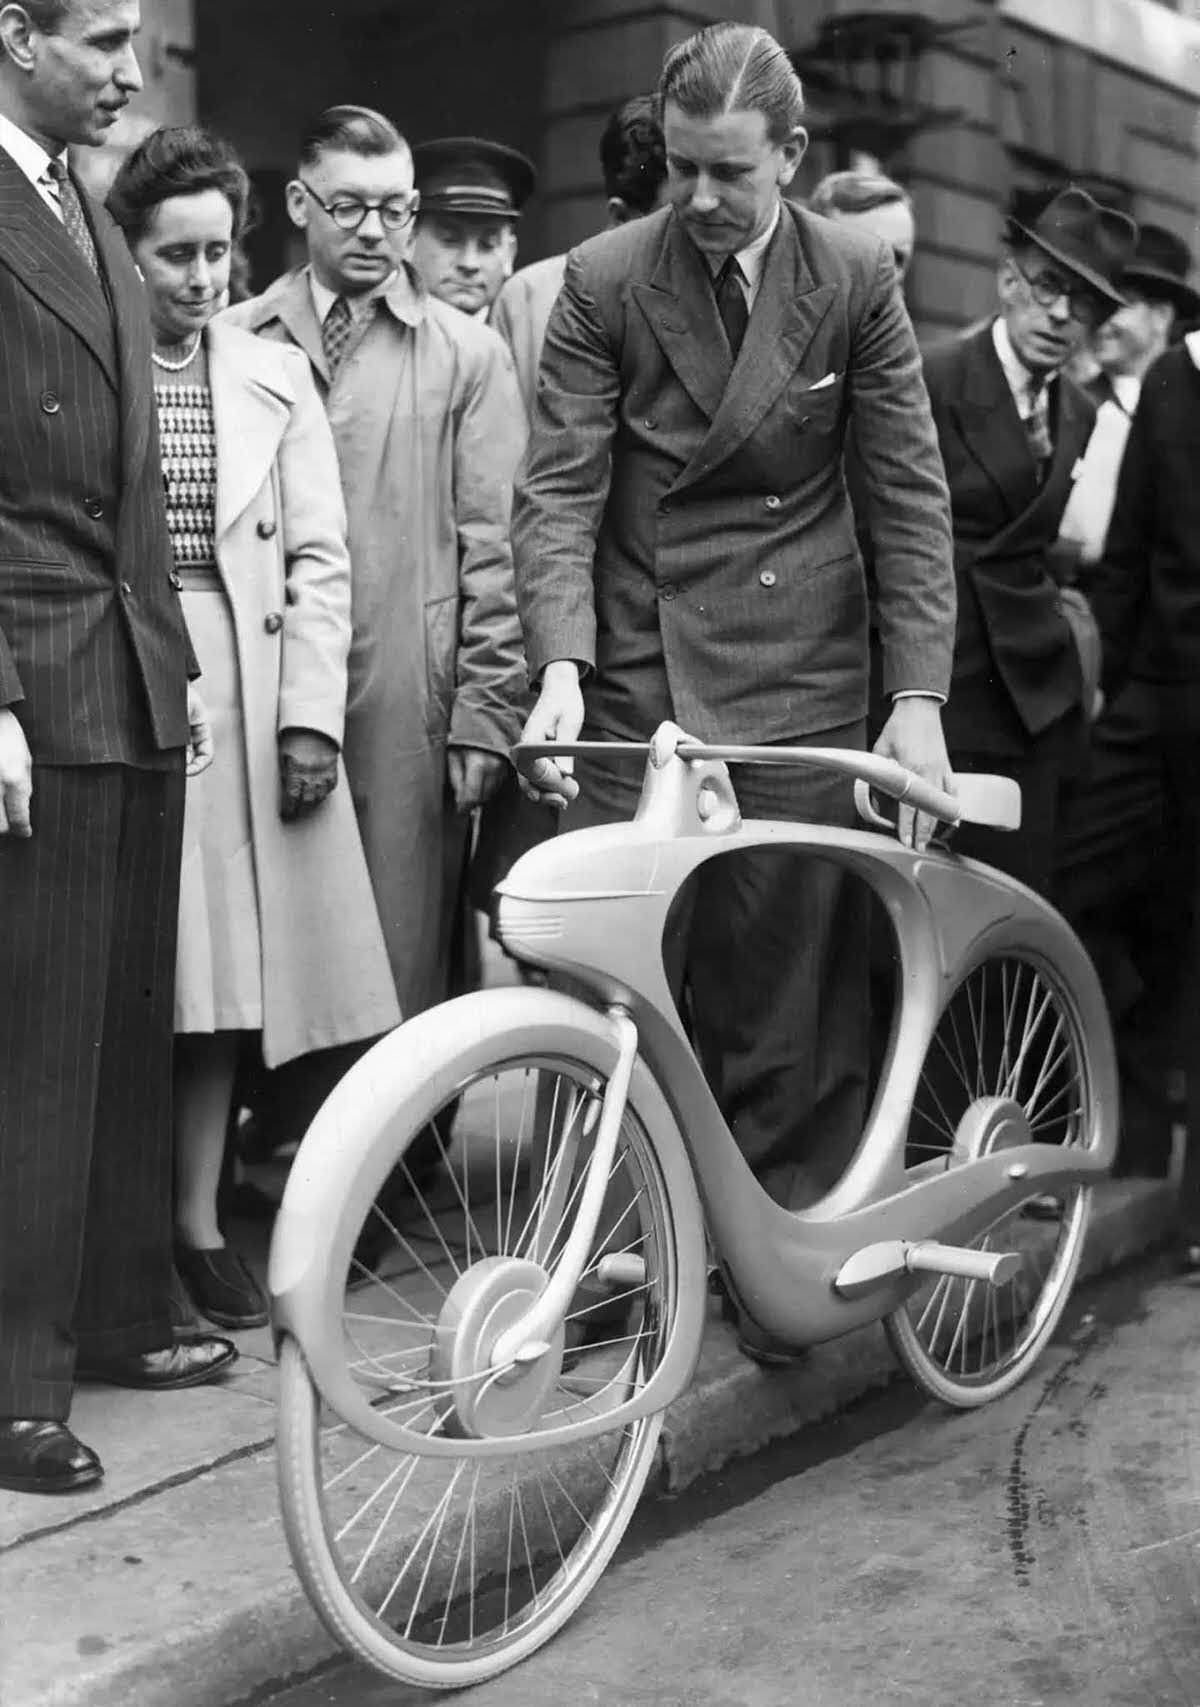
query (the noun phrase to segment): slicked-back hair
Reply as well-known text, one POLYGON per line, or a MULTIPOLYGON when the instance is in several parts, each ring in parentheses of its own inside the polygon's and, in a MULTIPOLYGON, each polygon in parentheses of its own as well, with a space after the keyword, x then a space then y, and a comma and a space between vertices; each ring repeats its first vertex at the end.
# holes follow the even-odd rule
POLYGON ((912 205, 911 196, 902 186, 883 174, 846 170, 829 174, 818 183, 809 198, 808 205, 811 211, 828 217, 840 213, 864 213, 879 207, 894 204, 912 205))
POLYGON ((611 115, 601 136, 600 157, 606 196, 621 200, 634 211, 643 214, 653 211, 667 176, 665 146, 653 96, 638 96, 627 101, 611 115))
POLYGON ((17 0, 28 15, 35 28, 42 34, 58 34, 69 13, 71 0, 17 0))
POLYGON ((409 153, 409 144, 391 121, 375 110, 355 105, 344 104, 327 108, 310 126, 300 142, 299 163, 301 170, 315 167, 325 152, 346 152, 366 158, 384 157, 398 152, 409 153))
POLYGON ((105 205, 132 248, 145 236, 156 209, 166 200, 217 190, 226 197, 233 214, 233 238, 235 243, 246 234, 251 218, 251 188, 249 178, 231 144, 198 126, 159 128, 144 138, 123 161, 110 188, 105 205))
POLYGON ((783 48, 764 28, 723 22, 708 26, 672 49, 665 59, 657 93, 659 119, 668 101, 693 118, 709 118, 740 110, 762 111, 771 141, 778 146, 789 139, 804 117, 803 86, 783 48))

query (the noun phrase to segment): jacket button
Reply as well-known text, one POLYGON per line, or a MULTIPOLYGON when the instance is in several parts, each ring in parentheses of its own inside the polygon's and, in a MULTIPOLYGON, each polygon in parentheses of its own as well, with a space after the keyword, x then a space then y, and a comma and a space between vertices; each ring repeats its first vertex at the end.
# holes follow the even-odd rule
POLYGON ((759 579, 760 585, 767 589, 775 586, 777 581, 777 577, 776 573, 770 570, 764 570, 760 572, 759 579))
POLYGON ((182 579, 177 572, 172 571, 169 576, 170 585, 178 592, 183 590, 183 583, 182 579))
POLYGON ((672 584, 666 583, 659 589, 660 597, 665 600, 672 600, 676 594, 676 589, 672 584))
POLYGON ((283 616, 276 612, 271 612, 264 618, 264 629, 266 633, 273 635, 279 633, 283 626, 283 616))
POLYGON ((100 519, 103 515, 104 507, 102 501, 95 497, 89 497, 84 500, 84 509, 88 516, 94 519, 100 519))
POLYGON ((657 421, 653 418, 645 418, 643 424, 645 429, 652 431, 656 430, 657 426, 657 421))
POLYGON ((661 502, 659 507, 662 514, 670 514, 672 507, 672 501, 668 498, 664 498, 661 502))
POLYGON ((133 588, 131 584, 128 580, 121 581, 121 592, 127 597, 133 597, 133 588))
POLYGON ((257 525, 257 533, 259 538, 265 540, 271 539, 275 534, 277 530, 277 525, 274 520, 262 520, 257 525))
POLYGON ((765 508, 772 511, 779 509, 781 505, 781 499, 776 495, 767 495, 764 501, 765 508))
POLYGON ((57 414, 61 409, 61 403, 59 397, 53 391, 47 390, 41 394, 39 401, 41 409, 48 415, 57 414))

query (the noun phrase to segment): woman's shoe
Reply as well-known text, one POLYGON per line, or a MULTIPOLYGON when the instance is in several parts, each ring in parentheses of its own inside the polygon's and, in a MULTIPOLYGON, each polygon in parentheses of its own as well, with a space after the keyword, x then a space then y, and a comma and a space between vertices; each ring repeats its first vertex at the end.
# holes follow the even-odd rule
POLYGON ((176 1268, 192 1300, 205 1317, 220 1326, 236 1330, 256 1328, 266 1325, 269 1320, 269 1310, 262 1290, 239 1254, 229 1246, 212 1249, 198 1249, 178 1244, 175 1254, 176 1268))

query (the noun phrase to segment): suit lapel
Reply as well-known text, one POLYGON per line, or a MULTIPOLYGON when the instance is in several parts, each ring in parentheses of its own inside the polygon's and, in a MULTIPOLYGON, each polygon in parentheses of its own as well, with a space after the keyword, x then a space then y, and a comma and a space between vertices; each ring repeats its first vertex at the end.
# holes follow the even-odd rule
POLYGON ((80 191, 91 224, 93 237, 108 283, 120 381, 122 420, 121 447, 124 489, 129 491, 140 478, 149 450, 154 422, 153 372, 151 364, 151 334, 145 289, 122 235, 111 219, 80 191))
POLYGON ((103 290, 64 228, 8 154, 0 148, 0 260, 41 303, 83 341, 102 368, 114 390, 119 382, 114 359, 112 316, 103 290))
POLYGON ((673 213, 666 223, 664 244, 656 271, 650 283, 633 285, 633 294, 665 356, 688 395, 710 421, 716 416, 731 373, 729 352, 704 259, 684 233, 673 213))
POLYGON ((282 359, 276 346, 218 322, 211 325, 207 333, 210 382, 219 472, 216 507, 216 536, 223 539, 267 480, 295 400, 281 371, 282 359))
POLYGON ((995 485, 1011 518, 1016 518, 1033 502, 1039 491, 1038 473, 1018 410, 994 346, 991 324, 971 338, 965 365, 962 395, 954 410, 962 438, 973 456, 995 485))
POLYGON ((818 286, 806 262, 794 220, 784 206, 776 233, 768 248, 763 273, 740 353, 722 396, 711 430, 677 485, 691 484, 706 477, 750 437, 802 366, 811 345, 837 294, 833 286, 818 286))

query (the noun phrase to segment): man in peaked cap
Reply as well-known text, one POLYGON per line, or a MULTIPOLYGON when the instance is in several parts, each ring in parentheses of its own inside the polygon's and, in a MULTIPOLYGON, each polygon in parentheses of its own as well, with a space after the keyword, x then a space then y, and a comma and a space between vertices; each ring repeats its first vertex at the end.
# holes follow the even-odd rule
POLYGON ((415 182, 422 198, 411 259, 428 291, 433 295, 475 317, 486 320, 505 280, 511 275, 516 252, 516 223, 535 186, 536 175, 530 160, 515 150, 483 138, 459 137, 433 140, 413 147, 415 182))
POLYGON ((1096 406, 1062 371, 1075 352, 1124 301, 1118 282, 1133 253, 1137 230, 1132 221, 1071 186, 1013 202, 997 276, 999 312, 991 323, 963 334, 926 356, 925 373, 951 493, 958 592, 958 627, 946 729, 954 771, 998 771, 1014 775, 1023 787, 1024 809, 1021 831, 1005 833, 970 827, 955 839, 957 847, 1019 877, 1043 893, 1049 889, 1062 783, 1076 761, 1092 696, 1085 696, 1080 647, 1058 583, 1056 543, 1075 468, 1091 434, 1096 406))

